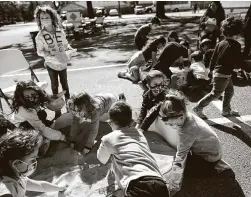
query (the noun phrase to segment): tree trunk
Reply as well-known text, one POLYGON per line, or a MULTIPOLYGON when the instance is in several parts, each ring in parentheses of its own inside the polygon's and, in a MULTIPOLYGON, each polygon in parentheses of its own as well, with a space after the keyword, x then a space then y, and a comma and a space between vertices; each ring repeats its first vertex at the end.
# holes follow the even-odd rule
POLYGON ((94 18, 94 13, 92 5, 92 2, 91 1, 87 1, 87 5, 88 17, 90 18, 94 18))
POLYGON ((163 19, 168 17, 165 15, 165 11, 164 4, 165 6, 165 1, 157 1, 156 4, 156 15, 157 17, 163 19))

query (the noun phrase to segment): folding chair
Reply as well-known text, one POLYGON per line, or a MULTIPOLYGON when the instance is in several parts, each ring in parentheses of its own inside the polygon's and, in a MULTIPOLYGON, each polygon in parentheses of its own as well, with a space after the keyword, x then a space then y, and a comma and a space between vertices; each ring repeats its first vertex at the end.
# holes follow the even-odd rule
POLYGON ((106 30, 104 26, 104 17, 97 17, 96 20, 96 26, 94 26, 102 31, 102 28, 105 32, 106 30))
MULTIPOLYGON (((41 82, 40 82, 32 69, 21 51, 16 49, 2 49, 4 50, 0 50, 0 76, 12 73, 15 73, 22 70, 29 69, 31 73, 31 78, 37 85, 43 89, 45 89, 48 85, 47 81, 41 82)), ((13 96, 16 88, 16 84, 7 88, 3 89, 2 90, 0 86, 0 113, 1 111, 3 114, 3 109, 1 101, 3 98, 11 109, 11 104, 9 101, 13 96)))

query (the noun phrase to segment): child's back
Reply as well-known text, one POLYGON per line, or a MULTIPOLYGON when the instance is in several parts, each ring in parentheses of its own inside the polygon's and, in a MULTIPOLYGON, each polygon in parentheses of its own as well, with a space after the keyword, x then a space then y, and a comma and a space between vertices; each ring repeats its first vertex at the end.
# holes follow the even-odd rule
POLYGON ((198 61, 200 62, 195 62, 191 64, 190 69, 192 70, 194 77, 197 77, 195 78, 199 79, 209 80, 208 73, 209 75, 209 69, 207 69, 202 61, 198 61))

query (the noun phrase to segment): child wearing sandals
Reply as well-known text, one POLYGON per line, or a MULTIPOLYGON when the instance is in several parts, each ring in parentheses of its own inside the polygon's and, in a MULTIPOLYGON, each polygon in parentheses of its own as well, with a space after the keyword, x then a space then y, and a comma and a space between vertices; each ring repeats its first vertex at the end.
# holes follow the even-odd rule
POLYGON ((125 100, 124 94, 120 94, 117 98, 114 94, 110 93, 100 93, 92 96, 85 92, 83 92, 72 96, 67 103, 68 108, 70 112, 73 116, 73 121, 71 131, 70 141, 76 142, 75 147, 77 149, 85 154, 89 152, 92 148, 95 142, 95 140, 98 134, 99 126, 99 121, 106 121, 108 117, 107 113, 113 103, 119 100, 125 100))
POLYGON ((37 165, 37 161, 36 159, 38 155, 38 150, 42 140, 42 136, 40 136, 38 131, 34 130, 25 131, 20 129, 16 129, 1 136, 0 141, 0 197, 25 197, 26 191, 47 192, 63 192, 68 188, 60 186, 44 181, 39 181, 28 178, 36 169, 37 165))
POLYGON ((137 82, 140 80, 140 68, 144 65, 150 60, 152 60, 152 65, 154 65, 157 61, 157 51, 161 49, 166 43, 166 39, 162 36, 160 36, 158 37, 152 41, 148 41, 148 43, 144 46, 142 50, 135 53, 128 62, 127 65, 129 69, 129 72, 120 72, 118 75, 119 78, 124 78, 136 83, 137 82))

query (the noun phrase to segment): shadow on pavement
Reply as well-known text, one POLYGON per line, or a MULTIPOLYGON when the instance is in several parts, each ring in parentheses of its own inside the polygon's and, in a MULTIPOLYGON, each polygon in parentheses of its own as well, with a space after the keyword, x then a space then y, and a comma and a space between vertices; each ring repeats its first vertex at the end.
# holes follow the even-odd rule
POLYGON ((238 138, 244 142, 244 143, 250 147, 251 147, 251 139, 249 135, 246 132, 251 130, 251 126, 239 120, 235 117, 228 117, 229 120, 234 123, 234 128, 219 124, 217 124, 209 120, 205 120, 208 124, 216 128, 217 129, 229 134, 230 134, 238 138), (241 127, 237 127, 238 124, 241 127))

